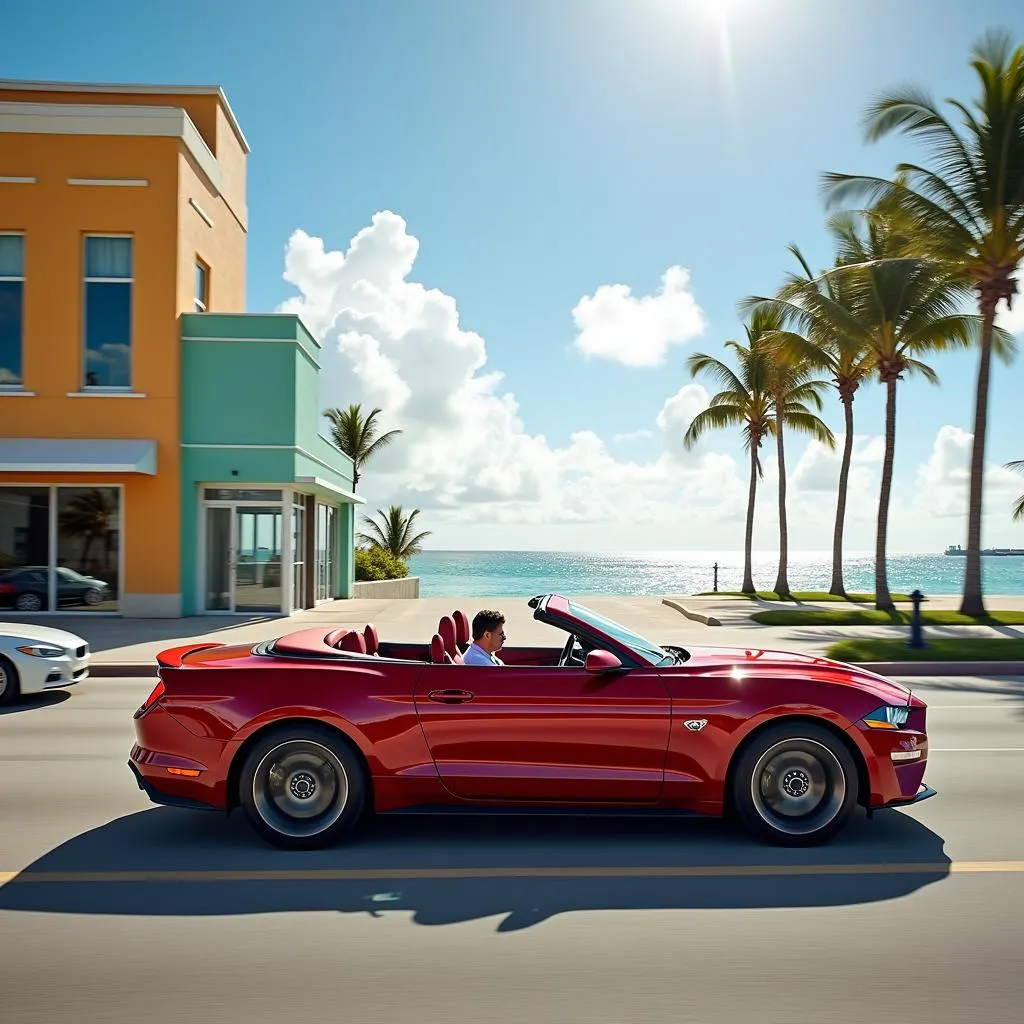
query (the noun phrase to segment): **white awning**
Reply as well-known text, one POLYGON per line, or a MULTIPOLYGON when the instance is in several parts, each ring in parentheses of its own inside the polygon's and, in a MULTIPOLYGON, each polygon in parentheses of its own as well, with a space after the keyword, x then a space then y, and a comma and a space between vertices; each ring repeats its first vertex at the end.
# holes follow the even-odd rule
POLYGON ((67 439, 1 438, 0 443, 0 472, 15 473, 136 473, 150 475, 156 475, 156 441, 127 439, 67 439))
POLYGON ((322 491, 326 491, 340 499, 343 503, 360 504, 365 503, 365 498, 357 495, 319 477, 311 476, 295 476, 295 483, 322 491))

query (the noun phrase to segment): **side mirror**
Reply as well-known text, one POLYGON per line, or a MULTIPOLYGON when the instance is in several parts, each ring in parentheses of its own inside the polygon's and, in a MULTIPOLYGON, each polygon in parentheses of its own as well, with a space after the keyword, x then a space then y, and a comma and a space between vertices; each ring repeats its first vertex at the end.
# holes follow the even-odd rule
POLYGON ((593 650, 586 656, 585 665, 586 671, 597 673, 611 671, 622 667, 621 661, 611 652, 604 650, 593 650))

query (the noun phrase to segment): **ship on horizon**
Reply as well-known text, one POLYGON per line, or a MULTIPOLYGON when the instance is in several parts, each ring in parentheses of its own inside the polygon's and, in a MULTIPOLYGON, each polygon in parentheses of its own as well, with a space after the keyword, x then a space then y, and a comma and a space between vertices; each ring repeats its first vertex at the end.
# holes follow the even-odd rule
MULTIPOLYGON (((981 554, 991 556, 1024 556, 1024 548, 990 548, 986 549, 982 549, 981 554)), ((948 556, 966 556, 967 551, 958 544, 948 546, 944 553, 948 556)))

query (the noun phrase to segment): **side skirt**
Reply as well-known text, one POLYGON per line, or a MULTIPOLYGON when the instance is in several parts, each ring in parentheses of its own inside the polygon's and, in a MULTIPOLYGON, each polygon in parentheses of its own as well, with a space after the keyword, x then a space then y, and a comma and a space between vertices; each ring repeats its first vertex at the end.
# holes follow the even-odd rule
POLYGON ((679 809, 649 808, 582 807, 578 806, 492 805, 470 805, 466 806, 425 804, 378 812, 379 817, 405 816, 502 817, 574 817, 619 818, 705 818, 713 816, 702 812, 679 809))

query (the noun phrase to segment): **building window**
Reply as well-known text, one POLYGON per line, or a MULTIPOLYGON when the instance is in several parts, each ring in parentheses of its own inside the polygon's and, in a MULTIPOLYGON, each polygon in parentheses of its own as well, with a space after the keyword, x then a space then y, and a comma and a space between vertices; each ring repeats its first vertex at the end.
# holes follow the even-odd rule
POLYGON ((58 606, 80 611, 116 611, 118 607, 120 576, 120 489, 112 487, 58 487, 57 518, 58 535, 55 574, 58 606))
POLYGON ((19 234, 0 234, 0 388, 22 387, 23 382, 22 371, 23 307, 24 285, 24 237, 19 234))
POLYGON ((131 387, 131 360, 133 287, 132 264, 132 239, 128 237, 89 236, 85 240, 85 387, 126 389, 131 387))
POLYGON ((68 611, 117 611, 120 590, 120 542, 121 490, 116 487, 4 487, 0 487, 0 608, 23 612, 68 611))
POLYGON ((209 301, 209 269, 202 261, 197 259, 195 266, 195 312, 207 312, 209 301))

